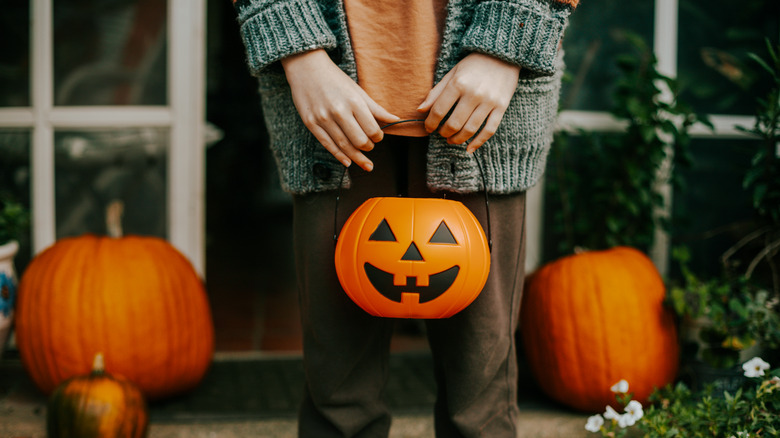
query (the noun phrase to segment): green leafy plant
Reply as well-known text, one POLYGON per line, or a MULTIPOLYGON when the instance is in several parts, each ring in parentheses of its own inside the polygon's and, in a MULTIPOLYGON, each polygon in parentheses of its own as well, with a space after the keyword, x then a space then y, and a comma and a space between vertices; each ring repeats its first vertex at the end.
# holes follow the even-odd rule
POLYGON ((625 123, 625 129, 615 134, 580 132, 578 140, 566 132, 557 135, 553 150, 555 167, 550 173, 548 188, 554 199, 553 240, 560 242, 559 252, 564 255, 577 246, 600 249, 621 245, 631 246, 646 251, 653 245, 656 226, 666 226, 666 219, 658 213, 665 201, 659 190, 659 180, 675 182, 673 166, 688 161, 689 130, 697 121, 711 126, 706 119, 695 114, 689 106, 677 99, 679 92, 676 81, 660 73, 653 52, 639 36, 626 34, 633 51, 616 59, 621 75, 615 86, 612 116, 625 123), (672 169, 661 170, 670 159, 673 163, 672 169), (586 144, 572 144, 579 140, 586 144))
POLYGON ((750 192, 757 218, 755 230, 742 239, 723 256, 724 261, 731 259, 737 252, 751 244, 758 247, 749 258, 745 273, 748 278, 752 276, 760 262, 764 261, 769 269, 769 277, 775 297, 780 298, 780 261, 777 256, 780 252, 780 45, 774 45, 767 39, 768 60, 754 53, 748 54, 771 79, 771 87, 765 96, 757 99, 756 121, 752 128, 736 127, 759 139, 759 145, 753 157, 751 165, 744 178, 743 187, 750 192))
POLYGON ((780 369, 769 370, 770 364, 757 357, 745 362, 742 366, 745 383, 734 392, 719 391, 713 385, 700 390, 693 390, 683 383, 670 384, 653 392, 646 407, 633 400, 628 392, 628 382, 622 381, 612 387, 619 405, 624 407, 622 414, 608 405, 603 414, 591 415, 584 428, 605 437, 641 436, 645 438, 697 438, 714 437, 721 438, 776 437, 780 435, 780 369), (622 382, 625 390, 616 392, 616 388, 622 382))
POLYGON ((780 348, 780 318, 775 310, 768 291, 757 286, 743 275, 738 275, 725 270, 721 277, 704 280, 695 275, 688 266, 690 255, 686 247, 673 248, 673 257, 679 264, 683 279, 681 283, 671 284, 668 290, 667 301, 678 316, 689 321, 700 321, 697 349, 703 363, 716 368, 734 368, 738 363, 741 351, 759 342, 767 349, 780 348))
POLYGON ((0 193, 0 246, 12 240, 18 239, 27 229, 29 222, 29 217, 27 209, 20 203, 17 202, 9 196, 0 193))
POLYGON ((780 140, 780 45, 774 47, 767 39, 767 50, 769 59, 765 60, 758 55, 753 53, 748 55, 762 67, 769 75, 772 81, 772 87, 764 98, 758 98, 758 107, 755 124, 752 129, 737 127, 745 132, 755 135, 761 139, 761 144, 754 156, 751 168, 744 178, 744 186, 752 191, 753 204, 759 215, 769 223, 775 225, 780 225, 780 163, 778 147, 780 140))
POLYGON ((743 366, 748 383, 733 393, 725 392, 717 392, 712 385, 701 391, 693 391, 683 383, 668 386, 656 391, 651 397, 651 405, 646 408, 642 421, 638 423, 638 427, 644 434, 644 438, 697 437, 722 437, 726 438, 751 437, 776 437, 780 435, 780 368, 767 373, 769 365, 756 357, 743 366), (749 366, 758 367, 751 371, 749 366))
POLYGON ((751 129, 739 128, 759 140, 751 166, 744 176, 743 187, 751 195, 756 218, 751 224, 751 231, 720 256, 720 274, 704 279, 694 274, 688 266, 690 255, 685 247, 673 249, 673 258, 680 264, 681 282, 670 285, 668 297, 669 302, 678 315, 688 320, 700 322, 698 357, 708 365, 719 368, 730 368, 735 366, 743 349, 757 343, 767 352, 776 352, 780 347, 780 317, 777 310, 780 300, 780 275, 777 257, 780 246, 780 160, 778 156, 780 145, 780 49, 767 42, 768 61, 755 54, 748 54, 761 69, 767 72, 773 85, 757 101, 756 123, 751 129), (754 276, 761 261, 768 269, 754 276))

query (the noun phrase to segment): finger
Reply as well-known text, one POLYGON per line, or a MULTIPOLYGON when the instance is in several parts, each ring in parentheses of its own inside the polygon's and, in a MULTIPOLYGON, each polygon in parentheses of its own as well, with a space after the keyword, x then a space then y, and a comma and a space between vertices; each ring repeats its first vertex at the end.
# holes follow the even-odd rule
POLYGON ((449 144, 462 144, 475 135, 494 109, 491 106, 482 104, 478 106, 469 117, 467 121, 462 126, 460 130, 449 136, 446 137, 449 144))
POLYGON ((393 114, 377 103, 363 90, 358 89, 362 96, 365 106, 362 105, 355 110, 353 115, 360 127, 370 140, 375 143, 382 140, 384 134, 378 122, 390 123, 398 121, 401 118, 393 114))
POLYGON ((447 87, 439 96, 433 104, 425 121, 425 127, 428 133, 435 132, 440 126, 447 116, 450 111, 458 102, 458 99, 462 96, 452 87, 447 87))
POLYGON ((373 168, 373 164, 361 151, 356 148, 342 129, 342 127, 335 121, 330 121, 321 127, 327 132, 327 133, 336 147, 360 167, 367 171, 371 171, 373 168))
POLYGON ((423 112, 428 112, 425 122, 425 130, 430 133, 435 132, 450 110, 460 97, 459 93, 455 87, 450 86, 451 71, 431 90, 422 104, 418 107, 418 111, 423 112))
POLYGON ((431 89, 426 97, 422 103, 418 106, 417 111, 423 113, 429 111, 431 107, 441 94, 444 89, 449 81, 450 77, 449 71, 442 79, 442 80, 431 89))
MULTIPOLYGON (((335 121, 347 142, 353 147, 359 150, 366 151, 373 149, 374 145, 362 126, 355 118, 359 116, 357 114, 350 113, 345 115, 335 115, 335 121)), ((364 109, 364 111, 358 111, 358 114, 362 112, 367 113, 368 109, 364 109)), ((341 144, 337 140, 336 144, 341 144)))
POLYGON ((489 115, 487 120, 482 128, 473 140, 469 144, 467 147, 467 152, 472 153, 480 147, 489 139, 494 135, 497 130, 504 115, 504 111, 494 109, 489 115))
POLYGON ((476 110, 480 105, 478 101, 470 97, 462 97, 455 105, 447 119, 441 124, 438 131, 443 137, 448 138, 454 135, 461 130, 476 110))
POLYGON ((370 113, 361 113, 363 112, 355 114, 356 121, 360 128, 371 144, 371 148, 369 149, 359 148, 363 150, 373 150, 374 144, 382 140, 384 134, 376 120, 370 113))
POLYGON ((346 167, 351 165, 352 161, 335 143, 324 129, 318 126, 311 126, 309 129, 321 145, 346 167))
POLYGON ((371 113, 376 120, 383 122, 390 123, 395 122, 400 120, 400 117, 391 113, 371 98, 364 92, 363 92, 365 96, 368 107, 371 113))
POLYGON ((396 116, 392 115, 383 108, 374 102, 372 101, 367 103, 368 108, 364 111, 357 111, 354 115, 356 122, 359 124, 360 128, 370 140, 375 143, 380 142, 383 138, 384 134, 377 120, 390 123, 401 119, 396 116))

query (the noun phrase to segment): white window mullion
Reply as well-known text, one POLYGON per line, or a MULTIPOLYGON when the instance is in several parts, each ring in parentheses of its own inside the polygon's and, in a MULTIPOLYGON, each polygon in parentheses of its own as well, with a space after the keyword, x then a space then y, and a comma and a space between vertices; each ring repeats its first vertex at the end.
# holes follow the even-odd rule
POLYGON ((573 110, 565 110, 560 113, 557 123, 556 130, 563 131, 573 134, 578 134, 580 130, 596 132, 623 132, 626 128, 628 124, 626 121, 620 120, 610 113, 604 112, 573 110))
POLYGON ((660 73, 670 77, 676 77, 677 73, 678 29, 679 14, 678 13, 678 0, 656 0, 655 5, 654 38, 654 51, 658 61, 657 68, 660 73))
POLYGON ((67 107, 59 106, 50 110, 48 117, 51 124, 57 128, 101 128, 146 127, 166 127, 170 126, 172 119, 170 107, 138 106, 75 106, 67 107))
MULTIPOLYGON (((657 69, 661 74, 673 78, 677 76, 677 56, 679 8, 678 0, 655 0, 654 52, 657 58, 657 69)), ((653 246, 650 251, 650 255, 661 274, 665 276, 668 272, 670 249, 670 237, 667 231, 656 226, 653 246)), ((669 147, 667 158, 659 170, 659 184, 657 188, 663 199, 663 204, 658 213, 662 216, 667 217, 671 216, 673 189, 667 177, 672 166, 671 145, 669 147)), ((665 83, 660 83, 662 94, 661 99, 668 101, 673 99, 672 92, 665 83)))
MULTIPOLYGON (((567 110, 561 112, 556 127, 557 131, 564 131, 576 135, 582 130, 590 132, 609 133, 615 133, 624 132, 627 126, 627 121, 615 118, 611 113, 590 111, 567 110)), ((713 125, 714 130, 700 123, 693 125, 688 132, 692 137, 701 138, 739 139, 749 137, 746 133, 735 128, 739 126, 749 129, 753 127, 756 121, 754 116, 743 115, 709 114, 708 118, 713 125)))
POLYGON ((0 108, 0 128, 30 128, 34 126, 34 114, 32 108, 18 108, 9 107, 5 108, 0 108))
POLYGON ((729 115, 709 114, 709 120, 713 125, 713 130, 701 124, 694 125, 689 132, 691 136, 699 138, 704 137, 716 137, 720 139, 743 139, 751 136, 736 128, 737 126, 752 129, 757 119, 753 116, 739 115, 729 115))
POLYGON ((49 120, 49 114, 53 105, 53 55, 52 0, 32 0, 31 5, 32 10, 31 41, 32 76, 31 81, 33 124, 31 155, 32 171, 32 186, 31 195, 33 232, 32 239, 34 253, 39 252, 52 244, 56 238, 54 166, 54 129, 49 120))
POLYGON ((204 180, 205 150, 204 128, 205 120, 205 13, 206 9, 205 0, 169 0, 168 7, 169 30, 168 65, 169 102, 172 118, 169 164, 168 229, 169 240, 190 260, 201 275, 205 274, 204 240, 205 229, 203 200, 205 196, 204 180))

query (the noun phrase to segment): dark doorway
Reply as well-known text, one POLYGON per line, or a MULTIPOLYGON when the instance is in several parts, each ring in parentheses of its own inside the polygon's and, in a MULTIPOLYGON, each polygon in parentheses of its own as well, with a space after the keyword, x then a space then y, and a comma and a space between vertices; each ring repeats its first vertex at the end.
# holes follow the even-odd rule
POLYGON ((281 191, 269 149, 255 81, 249 74, 244 62, 245 57, 234 10, 229 0, 208 0, 207 79, 207 121, 221 133, 221 139, 207 150, 206 198, 206 281, 213 309, 218 351, 299 351, 300 341, 291 249, 291 197, 281 191))

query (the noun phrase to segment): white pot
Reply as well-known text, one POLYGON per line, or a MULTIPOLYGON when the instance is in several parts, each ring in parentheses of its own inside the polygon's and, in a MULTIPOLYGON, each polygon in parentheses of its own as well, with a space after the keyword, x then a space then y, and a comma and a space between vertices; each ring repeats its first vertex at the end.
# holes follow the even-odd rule
POLYGON ((14 307, 16 299, 16 291, 17 279, 13 262, 19 248, 18 242, 12 241, 0 246, 0 358, 2 356, 8 336, 11 331, 14 313, 14 307))

